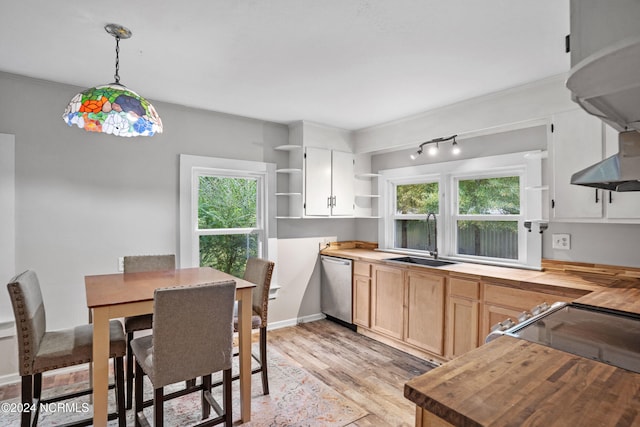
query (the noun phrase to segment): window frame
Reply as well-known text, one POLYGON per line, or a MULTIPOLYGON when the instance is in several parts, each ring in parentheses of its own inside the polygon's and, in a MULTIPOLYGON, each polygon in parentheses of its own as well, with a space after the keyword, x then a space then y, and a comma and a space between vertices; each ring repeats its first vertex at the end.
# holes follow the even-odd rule
POLYGON ((389 232, 390 234, 389 241, 392 245, 392 249, 397 250, 408 251, 420 253, 424 253, 425 251, 414 249, 400 248, 395 246, 396 238, 396 229, 395 225, 397 220, 408 220, 425 221, 428 214, 401 214, 397 213, 396 205, 397 199, 397 187, 403 185, 419 184, 438 183, 438 212, 436 212, 436 218, 440 218, 443 204, 442 180, 440 174, 428 174, 402 179, 398 179, 391 181, 392 186, 390 190, 392 205, 390 209, 390 220, 391 224, 389 232))
POLYGON ((182 154, 180 160, 180 267, 198 267, 200 263, 200 235, 258 234, 258 256, 268 259, 269 219, 270 208, 275 207, 274 195, 275 179, 275 165, 269 163, 187 155, 182 154), (223 229, 200 229, 198 222, 199 176, 217 176, 231 178, 238 178, 257 179, 256 227, 223 229))
POLYGON ((508 168, 487 172, 455 174, 451 174, 450 178, 451 182, 451 212, 449 224, 448 243, 449 253, 454 257, 471 261, 481 261, 489 263, 493 262, 508 263, 516 262, 520 264, 526 264, 526 236, 523 231, 524 227, 525 212, 527 211, 526 203, 525 190, 523 184, 525 180, 526 170, 522 165, 518 167, 508 168), (517 216, 512 214, 506 215, 478 214, 474 215, 462 214, 459 213, 459 187, 458 183, 462 180, 483 179, 513 177, 515 176, 519 177, 519 188, 520 212, 517 216), (518 232, 518 258, 516 259, 480 256, 481 255, 458 254, 458 229, 457 224, 459 220, 480 221, 516 221, 518 232))
MULTIPOLYGON (((423 256, 428 256, 427 251, 395 247, 395 185, 413 183, 439 181, 439 192, 438 239, 437 239, 439 255, 447 259, 484 264, 539 269, 542 255, 542 241, 540 233, 528 233, 524 226, 524 221, 545 222, 542 210, 542 191, 527 191, 527 188, 540 188, 542 179, 542 150, 529 151, 492 156, 404 167, 379 171, 378 189, 382 209, 378 227, 378 245, 381 250, 423 256), (457 236, 453 229, 458 223, 452 219, 457 216, 457 187, 455 179, 487 178, 503 176, 520 176, 520 214, 518 220, 518 260, 464 255, 457 255, 457 236)), ((500 215, 503 220, 510 220, 513 216, 500 215)), ((466 216, 462 219, 472 219, 466 216)))

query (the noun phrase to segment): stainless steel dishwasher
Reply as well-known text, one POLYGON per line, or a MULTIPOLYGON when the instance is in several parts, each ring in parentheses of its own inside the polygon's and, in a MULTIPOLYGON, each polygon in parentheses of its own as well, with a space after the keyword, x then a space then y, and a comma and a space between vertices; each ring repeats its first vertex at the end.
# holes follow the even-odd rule
POLYGON ((355 330, 352 319, 352 260, 322 255, 321 256, 321 310, 327 317, 327 318, 355 330))

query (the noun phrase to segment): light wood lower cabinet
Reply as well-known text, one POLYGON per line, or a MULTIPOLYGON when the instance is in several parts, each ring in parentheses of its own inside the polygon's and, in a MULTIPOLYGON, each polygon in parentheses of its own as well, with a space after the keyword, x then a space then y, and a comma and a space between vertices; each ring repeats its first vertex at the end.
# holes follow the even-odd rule
POLYGON ((480 288, 479 282, 471 280, 456 278, 449 278, 449 285, 447 309, 447 357, 451 359, 461 355, 479 346, 479 322, 480 304, 479 300, 480 288))
MULTIPOLYGON (((371 330, 410 345, 415 348, 440 356, 444 355, 444 319, 446 280, 444 276, 373 264, 372 269, 371 294, 371 330)), ((365 285, 358 280, 353 283, 356 288, 361 288, 365 285)))
POLYGON ((406 313, 405 333, 404 340, 408 343, 422 349, 438 355, 444 355, 444 323, 445 301, 445 277, 432 274, 425 274, 407 270, 406 275, 405 297, 406 313))
POLYGON ((353 276, 353 318, 359 332, 413 354, 438 361, 450 360, 482 345, 492 325, 511 317, 515 322, 522 312, 544 302, 570 301, 576 298, 535 291, 523 290, 505 283, 490 283, 479 277, 478 278, 425 269, 396 267, 373 262, 355 261, 353 276))
POLYGON ((353 291, 353 320, 356 325, 368 328, 371 326, 371 264, 363 262, 356 261, 354 262, 353 291))
POLYGON ((371 329, 402 341, 404 329, 404 272, 402 268, 397 268, 380 265, 374 265, 372 273, 372 296, 371 329))

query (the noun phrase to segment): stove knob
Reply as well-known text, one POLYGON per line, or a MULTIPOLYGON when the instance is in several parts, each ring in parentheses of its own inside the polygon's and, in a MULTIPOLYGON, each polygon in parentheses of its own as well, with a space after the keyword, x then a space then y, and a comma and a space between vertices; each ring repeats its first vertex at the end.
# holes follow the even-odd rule
POLYGON ((503 330, 509 329, 510 328, 516 325, 516 323, 511 319, 509 318, 502 322, 503 330))
POLYGON ((541 308, 539 304, 531 309, 531 315, 534 316, 535 316, 541 313, 541 308))
POLYGON ((518 317, 518 321, 519 323, 523 322, 531 317, 531 313, 530 315, 527 311, 523 311, 518 317))
POLYGON ((540 312, 544 312, 550 309, 550 307, 547 302, 543 302, 543 303, 539 305, 540 309, 540 312))
POLYGON ((500 322, 491 327, 490 332, 500 331, 503 330, 502 327, 502 323, 500 322))

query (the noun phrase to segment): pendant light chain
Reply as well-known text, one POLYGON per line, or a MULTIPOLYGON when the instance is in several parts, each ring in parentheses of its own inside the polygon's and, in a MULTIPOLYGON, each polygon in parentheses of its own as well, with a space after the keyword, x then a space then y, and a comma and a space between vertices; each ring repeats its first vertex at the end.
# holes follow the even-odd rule
POLYGON ((115 74, 114 76, 116 85, 117 83, 118 85, 120 80, 119 73, 119 45, 120 37, 117 36, 115 37, 116 41, 116 53, 115 70, 115 74))

